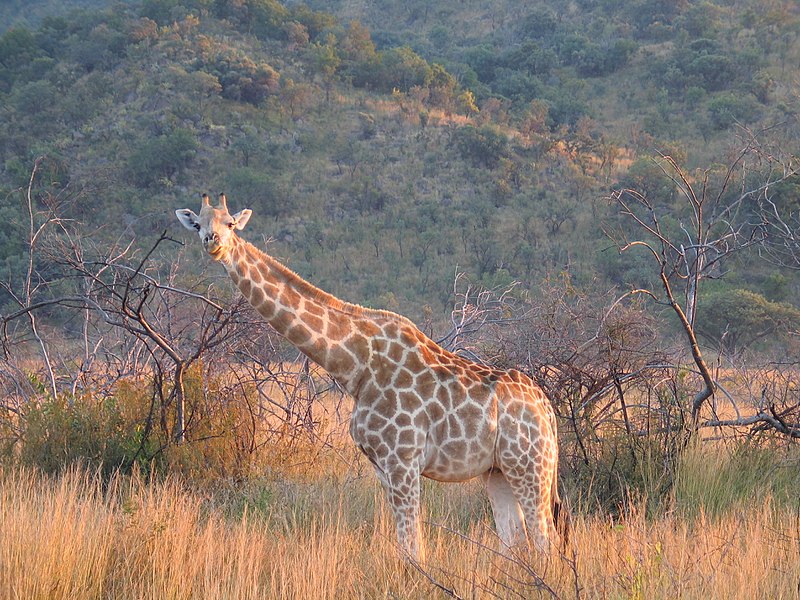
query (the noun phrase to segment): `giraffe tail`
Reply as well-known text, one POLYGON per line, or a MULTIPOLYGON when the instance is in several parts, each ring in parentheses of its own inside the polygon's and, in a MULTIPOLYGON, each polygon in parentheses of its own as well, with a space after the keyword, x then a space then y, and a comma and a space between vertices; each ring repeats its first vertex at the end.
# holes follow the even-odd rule
POLYGON ((568 546, 570 540, 571 518, 569 512, 562 502, 558 493, 556 477, 554 477, 552 499, 552 510, 554 525, 564 547, 568 546))
POLYGON ((556 460, 556 466, 554 470, 551 485, 552 514, 555 528, 562 542, 564 548, 568 547, 571 527, 571 519, 569 511, 560 498, 558 487, 558 460, 556 460))

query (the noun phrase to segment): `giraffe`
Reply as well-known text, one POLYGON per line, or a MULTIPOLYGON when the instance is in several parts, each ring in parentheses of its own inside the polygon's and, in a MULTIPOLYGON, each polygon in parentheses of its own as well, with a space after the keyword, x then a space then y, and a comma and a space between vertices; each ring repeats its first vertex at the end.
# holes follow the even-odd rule
POLYGON ((409 319, 389 311, 368 309, 341 300, 321 290, 237 235, 253 214, 248 208, 230 215, 225 195, 220 193, 218 207, 213 206, 205 193, 199 215, 188 209, 176 210, 177 219, 189 230, 197 231, 205 250, 212 259, 221 263, 238 289, 268 323, 300 351, 324 368, 355 399, 350 424, 351 437, 373 466, 395 518, 399 545, 409 558, 420 561, 423 552, 420 536, 420 476, 453 483, 481 476, 485 482, 500 543, 507 548, 532 544, 537 551, 548 552, 558 539, 555 521, 560 503, 557 488, 558 445, 555 415, 547 396, 527 376, 516 370, 501 370, 478 364, 445 350, 421 332, 409 319))

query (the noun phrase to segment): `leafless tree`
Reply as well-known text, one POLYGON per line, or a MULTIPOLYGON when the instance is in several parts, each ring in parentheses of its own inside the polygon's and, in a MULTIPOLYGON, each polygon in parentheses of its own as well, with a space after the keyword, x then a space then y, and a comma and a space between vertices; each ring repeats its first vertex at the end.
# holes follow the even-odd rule
POLYGON ((476 362, 487 363, 497 363, 501 358, 495 355, 498 349, 491 350, 491 340, 498 337, 492 333, 497 327, 507 326, 521 319, 520 311, 524 305, 515 292, 519 286, 517 282, 491 289, 484 288, 471 282, 463 272, 456 272, 453 282, 453 293, 454 305, 450 317, 450 329, 436 340, 438 344, 450 351, 464 356, 476 362))
MULTIPOLYGON (((784 218, 769 221, 764 208, 770 206, 770 190, 796 176, 796 170, 788 163, 778 172, 770 159, 764 159, 763 146, 750 139, 736 154, 725 169, 714 173, 710 169, 692 177, 670 157, 662 155, 658 163, 664 175, 674 186, 681 200, 680 208, 660 206, 643 192, 630 188, 614 192, 609 199, 620 208, 621 226, 609 233, 623 255, 635 248, 644 248, 651 259, 658 282, 656 286, 633 290, 629 293, 646 295, 659 304, 669 308, 676 317, 691 354, 700 383, 690 402, 689 433, 696 432, 702 424, 701 411, 715 393, 720 392, 733 402, 732 394, 720 389, 719 383, 706 359, 697 335, 699 289, 703 281, 723 276, 728 262, 733 256, 752 249, 774 255, 776 231, 780 234, 791 229, 784 218)), ((768 423, 782 433, 794 436, 797 424, 777 421, 765 413, 735 420, 742 425, 755 422, 768 423)), ((784 234, 780 241, 785 249, 791 246, 790 239, 784 234)))
POLYGON ((285 361, 274 337, 238 294, 232 294, 227 279, 221 288, 202 274, 187 283, 178 283, 183 252, 166 230, 150 240, 123 235, 114 242, 105 231, 90 232, 81 224, 59 216, 68 194, 34 189, 43 158, 35 163, 28 187, 23 192, 28 212, 27 269, 20 281, 6 281, 2 287, 18 306, 0 317, 4 355, 0 363, 0 382, 9 390, 3 407, 19 416, 21 404, 36 397, 41 390, 27 384, 29 371, 43 364, 48 397, 68 399, 82 393, 100 397, 112 396, 120 380, 148 377, 153 398, 144 427, 143 442, 157 425, 167 438, 182 443, 197 423, 199 407, 187 403, 186 376, 193 365, 205 364, 204 368, 223 379, 235 381, 243 397, 254 383, 259 397, 247 399, 252 420, 264 415, 263 405, 273 406, 291 428, 313 425, 311 402, 330 388, 304 366, 285 361), (283 394, 283 400, 271 397, 275 382, 283 394), (38 358, 31 357, 29 340, 39 349, 38 358))
POLYGON ((502 331, 502 341, 509 363, 526 370, 545 392, 553 404, 559 419, 560 455, 572 480, 589 479, 608 488, 604 496, 612 502, 622 501, 624 494, 614 460, 609 461, 609 453, 624 452, 627 464, 634 465, 653 443, 658 443, 662 454, 670 454, 676 436, 680 433, 683 416, 679 406, 670 399, 677 397, 674 364, 678 356, 662 340, 656 319, 646 312, 638 295, 617 296, 614 289, 590 295, 574 286, 566 274, 542 283, 540 289, 528 299, 524 320, 502 331))
POLYGON ((800 186, 800 164, 797 158, 787 152, 784 145, 779 143, 760 143, 753 133, 745 130, 745 134, 750 141, 761 171, 765 173, 764 184, 753 189, 751 201, 755 206, 755 222, 763 229, 765 236, 764 244, 759 248, 760 254, 767 261, 780 267, 796 270, 800 268, 800 203, 797 199, 800 186))
MULTIPOLYGON (((47 201, 42 209, 38 208, 36 200, 36 185, 45 157, 38 157, 34 162, 28 183, 23 193, 23 199, 27 221, 25 245, 25 271, 21 280, 13 281, 10 275, 8 280, 0 283, 4 291, 20 309, 31 305, 48 282, 39 269, 37 258, 45 237, 51 230, 63 227, 63 221, 58 215, 59 210, 69 199, 71 190, 63 188, 54 194, 50 193, 44 195, 47 201)), ((41 359, 44 363, 46 376, 50 393, 56 395, 56 379, 50 350, 43 336, 35 312, 23 310, 21 314, 25 316, 29 331, 38 346, 41 359)))

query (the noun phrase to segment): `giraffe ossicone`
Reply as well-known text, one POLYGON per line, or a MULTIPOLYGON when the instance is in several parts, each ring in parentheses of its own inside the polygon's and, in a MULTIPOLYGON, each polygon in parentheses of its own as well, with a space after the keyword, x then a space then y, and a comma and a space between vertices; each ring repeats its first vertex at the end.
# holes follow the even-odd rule
POLYGON ((208 255, 222 265, 245 298, 287 340, 330 373, 355 399, 349 430, 354 441, 372 463, 396 519, 398 540, 403 550, 415 560, 421 559, 420 518, 420 476, 457 483, 480 475, 486 483, 499 539, 508 548, 529 542, 539 551, 548 551, 558 539, 555 520, 560 502, 557 489, 558 448, 556 420, 549 398, 524 374, 515 370, 500 370, 478 364, 443 349, 421 332, 410 320, 392 312, 359 307, 325 293, 237 235, 252 215, 248 208, 231 215, 224 194, 215 208, 205 194, 199 215, 188 209, 176 210, 177 219, 188 229, 197 232, 208 255))

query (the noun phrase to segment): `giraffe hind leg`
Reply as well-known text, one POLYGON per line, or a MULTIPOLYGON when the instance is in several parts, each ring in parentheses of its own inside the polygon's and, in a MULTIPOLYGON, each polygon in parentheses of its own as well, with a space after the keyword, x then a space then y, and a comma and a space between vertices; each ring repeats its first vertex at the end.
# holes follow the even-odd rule
POLYGON ((485 473, 483 477, 492 508, 497 533, 501 543, 506 549, 521 545, 526 545, 526 530, 522 510, 505 475, 499 471, 493 470, 485 473))
POLYGON ((529 537, 535 549, 540 552, 549 552, 558 538, 554 525, 550 494, 551 490, 550 477, 544 477, 542 473, 528 472, 517 478, 509 478, 509 485, 517 498, 523 513, 529 537))

